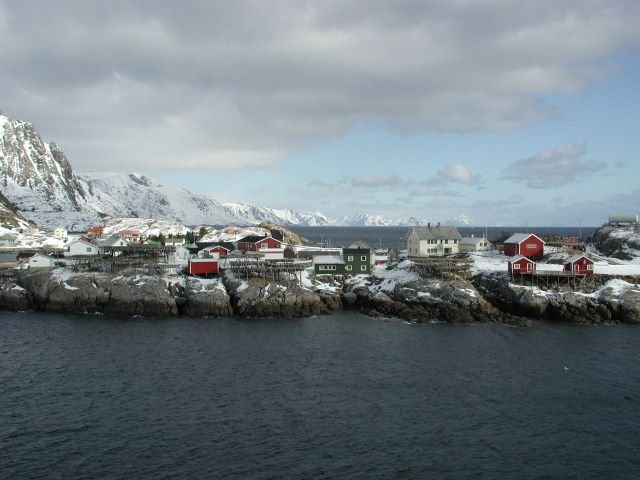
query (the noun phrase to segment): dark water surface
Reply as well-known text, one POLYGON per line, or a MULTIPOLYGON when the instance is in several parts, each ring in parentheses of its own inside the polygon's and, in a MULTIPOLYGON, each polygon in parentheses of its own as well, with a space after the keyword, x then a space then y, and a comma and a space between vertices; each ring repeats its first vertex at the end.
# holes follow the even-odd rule
POLYGON ((562 478, 640 478, 640 328, 628 326, 582 327, 543 324, 525 329, 493 325, 412 325, 345 314, 299 320, 117 319, 103 317, 0 313, 0 479, 104 479, 432 478, 562 478))
MULTIPOLYGON (((315 227, 297 226, 290 226, 289 228, 304 237, 316 244, 320 244, 332 247, 347 246, 358 240, 364 240, 371 248, 406 248, 405 237, 410 227, 346 227, 324 226, 315 227)), ((491 227, 487 228, 481 227, 458 227, 458 231, 463 237, 468 236, 480 237, 486 234, 489 241, 494 241, 498 238, 515 233, 534 233, 538 235, 570 235, 578 237, 584 240, 594 233, 596 227, 491 227)))

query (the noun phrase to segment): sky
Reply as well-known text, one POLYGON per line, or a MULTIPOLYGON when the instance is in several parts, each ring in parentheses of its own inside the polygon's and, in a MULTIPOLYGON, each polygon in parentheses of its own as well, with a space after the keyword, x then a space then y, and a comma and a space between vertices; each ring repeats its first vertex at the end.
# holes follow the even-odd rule
POLYGON ((208 195, 220 201, 322 213, 332 218, 364 213, 392 218, 416 217, 440 222, 464 215, 478 225, 598 226, 612 213, 640 212, 640 93, 640 3, 636 0, 334 0, 317 1, 109 0, 0 0, 0 109, 6 116, 31 122, 46 140, 58 143, 77 172, 105 171, 146 173, 164 183, 208 195))

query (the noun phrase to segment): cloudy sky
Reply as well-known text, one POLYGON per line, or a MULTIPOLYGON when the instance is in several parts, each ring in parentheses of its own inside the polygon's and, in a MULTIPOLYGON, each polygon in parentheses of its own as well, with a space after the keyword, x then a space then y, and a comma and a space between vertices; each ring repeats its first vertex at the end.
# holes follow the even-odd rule
POLYGON ((640 3, 636 0, 326 0, 322 1, 102 0, 0 0, 0 108, 7 116, 32 122, 47 141, 57 141, 77 171, 143 172, 168 184, 211 195, 216 199, 305 211, 320 211, 333 217, 363 212, 388 216, 444 220, 464 214, 480 225, 599 225, 609 213, 640 211, 640 27, 640 3))

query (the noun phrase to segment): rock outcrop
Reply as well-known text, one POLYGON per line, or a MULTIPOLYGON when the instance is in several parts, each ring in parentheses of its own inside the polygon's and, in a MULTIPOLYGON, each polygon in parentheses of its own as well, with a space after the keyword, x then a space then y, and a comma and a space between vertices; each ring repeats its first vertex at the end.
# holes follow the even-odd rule
POLYGON ((328 313, 341 307, 341 303, 338 296, 317 293, 294 284, 285 285, 266 281, 262 279, 253 278, 248 281, 241 281, 232 277, 223 277, 225 286, 230 294, 235 314, 244 317, 302 317, 328 313))
POLYGON ((15 277, 0 283, 0 308, 7 310, 34 310, 71 313, 103 313, 119 315, 170 316, 181 315, 215 317, 237 316, 244 317, 279 317, 292 318, 325 314, 343 309, 360 311, 373 316, 391 316, 417 322, 447 322, 451 323, 498 322, 526 326, 533 318, 582 324, 621 323, 640 324, 640 287, 620 280, 612 280, 604 287, 590 294, 566 291, 547 291, 511 284, 509 276, 503 273, 486 273, 475 276, 472 281, 445 281, 413 277, 410 281, 391 283, 374 277, 346 283, 342 292, 325 286, 316 290, 299 286, 296 282, 280 283, 254 278, 247 281, 224 275, 220 278, 203 280, 177 277, 172 282, 158 276, 91 274, 72 274, 64 270, 36 269, 17 271, 15 277))
POLYGON ((422 280, 401 285, 397 285, 391 290, 378 289, 373 281, 367 285, 359 285, 354 288, 348 286, 343 298, 345 308, 357 309, 371 315, 394 316, 415 322, 447 322, 452 323, 493 322, 498 321, 510 323, 520 323, 523 319, 516 319, 512 316, 502 312, 481 296, 470 282, 462 281, 445 282, 437 280, 422 280))
POLYGON ((519 316, 582 324, 614 323, 640 323, 640 290, 625 282, 617 281, 620 288, 615 290, 611 285, 588 295, 580 292, 564 291, 544 292, 536 288, 519 286, 511 283, 508 275, 503 273, 486 273, 475 276, 473 282, 480 293, 499 310, 519 316))

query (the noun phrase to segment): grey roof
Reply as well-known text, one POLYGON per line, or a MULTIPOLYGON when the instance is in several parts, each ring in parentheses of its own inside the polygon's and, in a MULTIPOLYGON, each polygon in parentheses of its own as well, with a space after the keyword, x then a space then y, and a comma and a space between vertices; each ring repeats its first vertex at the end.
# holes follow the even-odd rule
POLYGON ((410 236, 413 232, 419 240, 435 240, 456 239, 461 240, 462 238, 456 227, 450 226, 430 226, 425 227, 411 227, 407 235, 410 236))
POLYGON ((537 238, 544 243, 546 243, 536 235, 531 233, 515 233, 510 237, 503 242, 504 243, 514 243, 519 244, 521 243, 530 237, 533 236, 537 238))
POLYGON ((314 265, 317 264, 343 264, 345 263, 343 258, 339 256, 331 255, 317 255, 313 257, 313 261, 314 265))
POLYGON ((588 260, 593 263, 593 261, 584 255, 576 254, 567 259, 564 263, 565 265, 569 263, 574 263, 582 258, 584 258, 588 260))
POLYGON ((119 236, 115 235, 109 237, 102 242, 101 241, 100 247, 109 247, 116 246, 121 242, 123 242, 128 245, 129 243, 128 241, 123 239, 119 236))
POLYGON ((486 242, 490 243, 486 238, 482 237, 463 237, 460 242, 461 244, 476 245, 482 242, 486 242))

